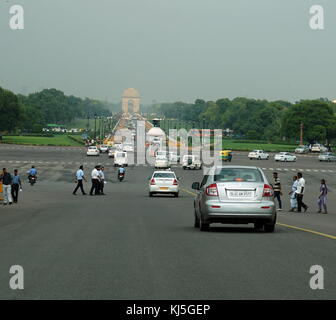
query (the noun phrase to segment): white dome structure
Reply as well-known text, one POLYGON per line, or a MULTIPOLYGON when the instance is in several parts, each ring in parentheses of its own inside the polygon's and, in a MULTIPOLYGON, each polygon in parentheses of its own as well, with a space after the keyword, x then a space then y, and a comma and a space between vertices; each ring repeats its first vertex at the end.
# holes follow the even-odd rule
POLYGON ((151 128, 148 132, 147 135, 151 137, 164 137, 166 135, 164 131, 160 128, 156 127, 151 128))

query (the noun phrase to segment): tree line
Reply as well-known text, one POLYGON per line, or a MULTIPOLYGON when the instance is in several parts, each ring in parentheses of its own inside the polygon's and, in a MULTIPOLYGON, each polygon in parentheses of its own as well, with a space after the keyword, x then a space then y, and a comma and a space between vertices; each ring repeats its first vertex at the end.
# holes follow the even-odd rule
POLYGON ((323 142, 326 140, 331 141, 336 138, 336 105, 327 99, 307 100, 302 100, 295 103, 291 103, 286 101, 272 101, 251 99, 238 97, 232 100, 225 98, 214 101, 206 101, 198 98, 194 103, 187 103, 181 102, 156 104, 148 107, 147 112, 155 114, 166 119, 177 119, 187 122, 192 122, 197 128, 228 129, 233 130, 235 137, 253 140, 279 141, 281 140, 297 142, 300 137, 300 125, 303 124, 304 140, 313 144, 316 141, 323 142))
POLYGON ((39 92, 33 93, 27 96, 19 94, 17 95, 10 91, 0 87, 0 132, 12 132, 16 131, 27 132, 33 132, 40 131, 43 126, 50 123, 60 124, 65 125, 78 118, 93 118, 96 116, 106 117, 111 115, 111 111, 116 109, 116 105, 106 102, 87 98, 83 99, 72 95, 68 96, 59 90, 53 89, 45 89, 39 92))

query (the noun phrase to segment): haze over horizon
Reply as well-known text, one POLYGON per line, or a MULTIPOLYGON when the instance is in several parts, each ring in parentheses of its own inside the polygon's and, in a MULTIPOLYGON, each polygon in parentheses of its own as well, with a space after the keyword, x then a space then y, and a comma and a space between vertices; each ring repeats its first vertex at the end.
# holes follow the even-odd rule
POLYGON ((233 0, 229 1, 215 0, 183 0, 68 0, 9 0, 0 2, 0 35, 1 39, 0 86, 18 93, 26 94, 46 88, 56 88, 68 94, 118 102, 125 88, 132 87, 140 91, 143 105, 154 102, 177 101, 191 102, 197 99, 214 100, 225 97, 232 98, 239 96, 260 99, 293 101, 325 97, 331 100, 336 98, 334 67, 336 62, 334 34, 336 27, 336 3, 328 0, 317 1, 325 10, 325 30, 314 31, 309 28, 309 8, 317 2, 311 0, 283 1, 254 0, 252 6, 249 0, 233 0), (21 4, 25 11, 25 30, 12 31, 8 26, 10 5, 21 4))

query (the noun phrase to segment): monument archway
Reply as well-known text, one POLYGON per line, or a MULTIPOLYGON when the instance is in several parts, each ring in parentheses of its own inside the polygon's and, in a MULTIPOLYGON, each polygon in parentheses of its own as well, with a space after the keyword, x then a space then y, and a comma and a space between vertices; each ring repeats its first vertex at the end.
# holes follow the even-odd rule
POLYGON ((125 113, 140 113, 140 95, 138 91, 136 89, 132 88, 127 88, 129 89, 124 90, 122 98, 122 112, 125 113))

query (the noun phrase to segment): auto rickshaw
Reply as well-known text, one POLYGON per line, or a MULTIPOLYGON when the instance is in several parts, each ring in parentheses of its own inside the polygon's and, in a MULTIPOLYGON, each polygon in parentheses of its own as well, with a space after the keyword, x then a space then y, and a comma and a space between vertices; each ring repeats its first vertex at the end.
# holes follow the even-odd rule
POLYGON ((231 162, 232 156, 232 151, 230 150, 224 150, 220 152, 220 159, 223 161, 227 161, 231 162))

